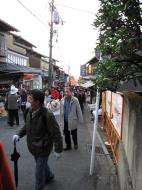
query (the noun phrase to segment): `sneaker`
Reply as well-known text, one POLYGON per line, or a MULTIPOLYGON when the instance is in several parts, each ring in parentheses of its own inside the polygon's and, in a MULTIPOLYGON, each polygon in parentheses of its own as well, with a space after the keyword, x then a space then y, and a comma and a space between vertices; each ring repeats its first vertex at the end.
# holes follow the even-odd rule
POLYGON ((45 184, 46 185, 50 183, 54 180, 55 177, 53 173, 51 176, 46 179, 45 184))

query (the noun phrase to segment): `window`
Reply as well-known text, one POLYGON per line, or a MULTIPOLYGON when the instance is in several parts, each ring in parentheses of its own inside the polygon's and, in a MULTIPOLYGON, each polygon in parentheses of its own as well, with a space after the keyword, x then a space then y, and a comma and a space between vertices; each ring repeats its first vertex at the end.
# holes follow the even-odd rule
POLYGON ((18 65, 27 66, 28 61, 28 57, 21 55, 17 53, 13 52, 9 50, 8 53, 7 58, 7 62, 10 63, 17 64, 18 65))

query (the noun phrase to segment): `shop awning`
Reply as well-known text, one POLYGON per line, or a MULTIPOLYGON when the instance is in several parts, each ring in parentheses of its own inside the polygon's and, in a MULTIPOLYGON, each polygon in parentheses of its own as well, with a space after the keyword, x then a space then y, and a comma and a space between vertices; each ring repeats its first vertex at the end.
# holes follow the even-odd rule
POLYGON ((88 88, 95 85, 94 84, 91 80, 87 81, 86 83, 82 84, 79 85, 83 87, 85 88, 88 88))
POLYGON ((10 73, 8 74, 13 73, 19 74, 18 73, 20 74, 25 73, 37 73, 37 74, 41 72, 39 69, 37 69, 29 67, 19 65, 8 63, 0 63, 0 73, 10 73))

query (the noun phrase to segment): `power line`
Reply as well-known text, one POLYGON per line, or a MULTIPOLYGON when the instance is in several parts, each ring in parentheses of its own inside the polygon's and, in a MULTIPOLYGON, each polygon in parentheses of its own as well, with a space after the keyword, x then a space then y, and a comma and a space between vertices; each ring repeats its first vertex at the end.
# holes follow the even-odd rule
POLYGON ((25 9, 34 17, 42 24, 49 29, 49 26, 42 21, 41 19, 36 16, 36 14, 35 14, 28 8, 19 0, 16 1, 25 9))
POLYGON ((60 4, 55 4, 58 6, 64 7, 72 10, 86 13, 91 14, 95 15, 94 14, 96 13, 88 11, 85 10, 72 7, 60 4))

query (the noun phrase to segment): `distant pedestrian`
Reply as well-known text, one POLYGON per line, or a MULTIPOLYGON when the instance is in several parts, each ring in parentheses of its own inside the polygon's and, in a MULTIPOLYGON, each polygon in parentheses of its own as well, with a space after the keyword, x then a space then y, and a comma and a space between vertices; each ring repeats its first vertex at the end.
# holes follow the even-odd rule
POLYGON ((48 89, 47 87, 44 91, 44 96, 45 94, 44 100, 44 104, 46 108, 47 106, 47 104, 53 100, 51 94, 49 87, 48 89))
POLYGON ((54 100, 59 99, 59 94, 58 90, 54 87, 52 87, 51 90, 51 95, 52 99, 56 99, 54 100))
POLYGON ((59 96, 59 100, 61 100, 64 96, 64 92, 62 91, 60 91, 59 96))
POLYGON ((30 108, 31 108, 31 102, 30 104, 31 99, 31 95, 29 94, 27 94, 27 99, 26 106, 26 110, 30 108))
POLYGON ((19 124, 19 120, 18 109, 19 107, 18 102, 19 96, 17 94, 18 90, 13 84, 11 87, 10 93, 8 95, 7 99, 7 103, 8 111, 9 121, 8 121, 11 127, 14 125, 14 121, 16 120, 17 127, 19 124))
POLYGON ((84 110, 85 98, 85 94, 83 90, 79 90, 79 94, 78 92, 77 97, 79 101, 82 112, 82 114, 84 110))
POLYGON ((26 122, 26 118, 27 114, 31 108, 31 95, 29 94, 27 94, 27 100, 26 105, 26 109, 24 113, 24 116, 26 122))
POLYGON ((25 119, 26 106, 27 100, 27 93, 25 89, 23 88, 21 92, 20 98, 21 96, 20 101, 21 109, 23 113, 24 121, 25 119))
POLYGON ((17 141, 25 135, 27 135, 27 145, 30 152, 34 157, 35 159, 36 165, 36 169, 35 173, 36 179, 35 190, 43 190, 45 185, 49 183, 54 178, 54 174, 51 171, 48 164, 48 158, 51 152, 53 147, 53 142, 54 144, 54 155, 56 159, 60 158, 62 150, 62 139, 60 131, 59 126, 53 114, 54 113, 49 112, 44 106, 44 94, 41 90, 33 89, 35 90, 31 90, 31 94, 30 98, 31 108, 27 114, 26 119, 25 126, 19 130, 16 135, 13 136, 13 141, 17 142, 17 141))
POLYGON ((76 97, 72 96, 72 90, 69 86, 68 88, 65 88, 65 96, 61 101, 61 125, 63 125, 65 138, 66 147, 64 148, 65 152, 66 150, 70 150, 72 149, 71 140, 71 135, 72 137, 72 138, 75 150, 76 149, 78 149, 78 147, 77 130, 79 122, 82 123, 83 121, 82 111, 81 110, 78 99, 76 97))

